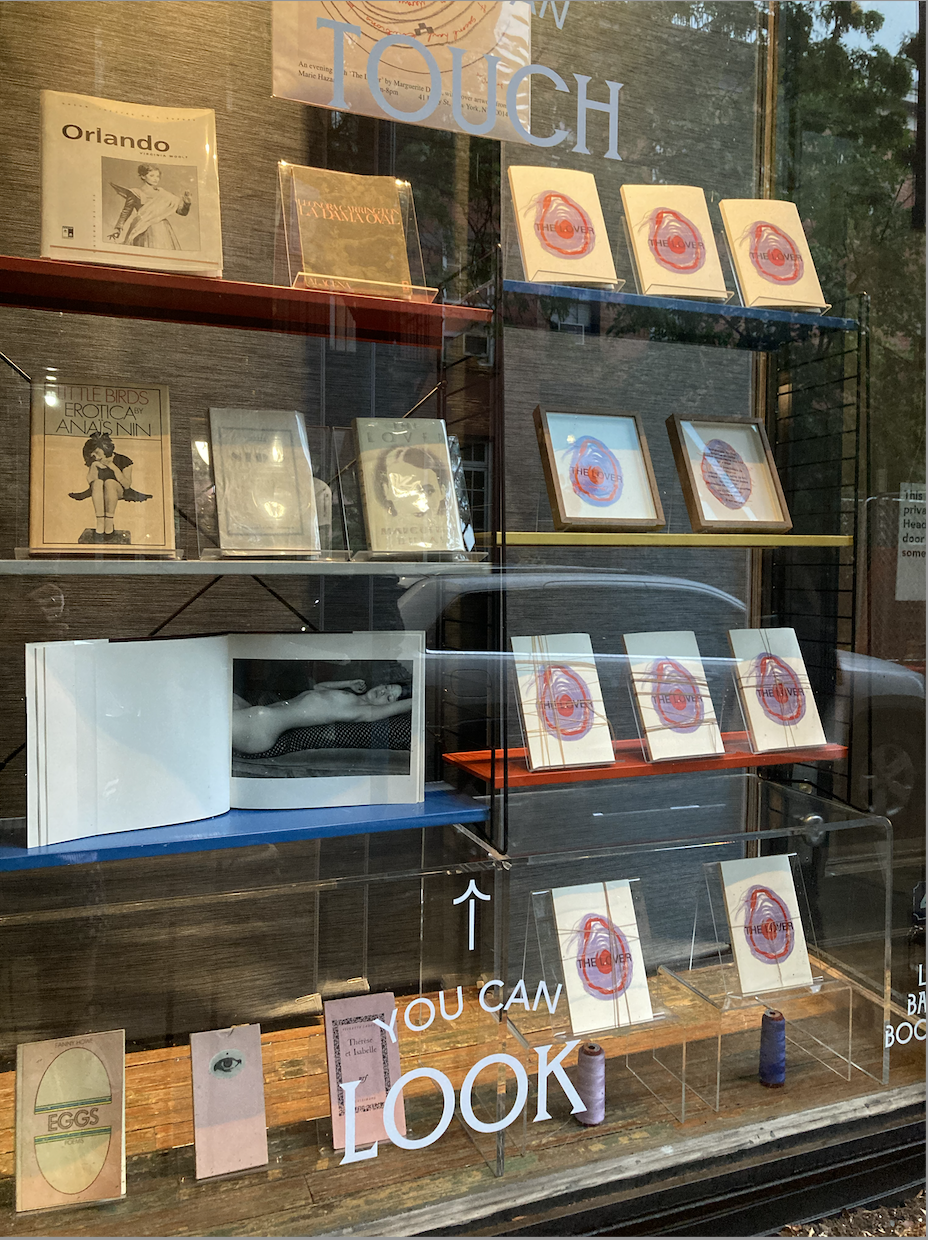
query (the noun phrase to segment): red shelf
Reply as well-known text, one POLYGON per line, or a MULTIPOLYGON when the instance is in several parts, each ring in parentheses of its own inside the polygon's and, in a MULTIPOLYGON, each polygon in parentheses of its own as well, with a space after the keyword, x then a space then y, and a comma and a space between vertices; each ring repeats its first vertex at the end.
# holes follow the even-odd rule
POLYGON ((47 259, 26 259, 0 255, 0 305, 12 307, 318 336, 435 348, 441 348, 443 333, 458 333, 470 324, 485 323, 491 318, 491 310, 304 290, 170 273, 161 273, 47 259))
POLYGON ((444 754, 444 760, 497 787, 503 787, 504 762, 508 762, 508 786, 514 787, 607 780, 702 771, 720 770, 822 761, 837 761, 846 757, 847 747, 836 744, 756 754, 750 750, 747 732, 724 733, 725 756, 650 762, 645 757, 639 739, 614 741, 615 764, 596 767, 560 768, 555 770, 531 771, 527 768, 524 749, 496 750, 495 771, 490 750, 444 754))

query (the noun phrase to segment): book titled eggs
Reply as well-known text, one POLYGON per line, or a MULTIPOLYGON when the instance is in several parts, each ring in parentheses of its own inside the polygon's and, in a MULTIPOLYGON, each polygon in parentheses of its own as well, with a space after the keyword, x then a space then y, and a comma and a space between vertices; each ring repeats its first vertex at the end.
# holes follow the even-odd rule
POLYGON ((30 1211, 119 1198, 125 1194, 125 1153, 124 1030, 109 1031, 21 1045, 17 1049, 16 1094, 16 1211, 30 1211))

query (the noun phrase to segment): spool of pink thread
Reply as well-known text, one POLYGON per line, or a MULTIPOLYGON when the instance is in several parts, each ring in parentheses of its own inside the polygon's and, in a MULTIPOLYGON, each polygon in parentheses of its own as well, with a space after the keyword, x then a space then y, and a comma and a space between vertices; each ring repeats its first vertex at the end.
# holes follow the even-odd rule
POLYGON ((602 1123, 605 1117, 605 1054, 603 1048, 594 1042, 581 1043, 578 1053, 576 1080, 577 1090, 586 1107, 584 1111, 575 1113, 575 1120, 586 1126, 594 1126, 602 1123))

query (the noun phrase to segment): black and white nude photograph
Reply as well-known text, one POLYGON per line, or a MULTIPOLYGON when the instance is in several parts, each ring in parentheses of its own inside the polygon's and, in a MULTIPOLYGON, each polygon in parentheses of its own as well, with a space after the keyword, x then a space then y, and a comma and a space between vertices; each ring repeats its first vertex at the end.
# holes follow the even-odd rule
POLYGON ((104 235, 108 240, 125 246, 166 251, 200 250, 200 239, 196 168, 191 165, 177 166, 142 157, 132 160, 102 157, 101 168, 104 235))
POLYGON ((412 749, 413 663, 386 659, 333 660, 233 659, 233 689, 231 723, 233 777, 271 779, 393 775, 409 775, 412 749))

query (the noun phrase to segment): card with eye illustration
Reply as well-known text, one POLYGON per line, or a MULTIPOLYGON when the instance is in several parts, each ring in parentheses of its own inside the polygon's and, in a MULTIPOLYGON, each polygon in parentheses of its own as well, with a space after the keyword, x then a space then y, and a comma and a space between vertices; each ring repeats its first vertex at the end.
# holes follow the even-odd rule
POLYGON ((266 1165, 268 1158, 267 1134, 260 1025, 253 1024, 191 1034, 191 1057, 193 1088, 196 1177, 202 1179, 266 1165))

